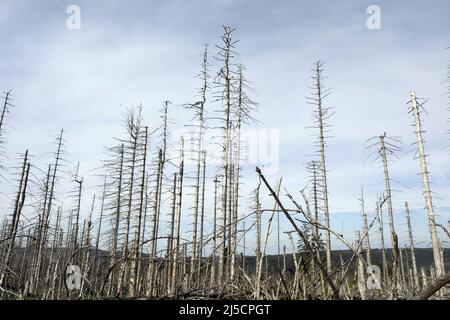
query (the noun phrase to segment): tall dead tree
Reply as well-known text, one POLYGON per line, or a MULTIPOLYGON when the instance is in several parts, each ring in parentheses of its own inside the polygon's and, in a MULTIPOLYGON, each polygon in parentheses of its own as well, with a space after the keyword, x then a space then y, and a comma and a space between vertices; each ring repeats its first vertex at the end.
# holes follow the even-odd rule
POLYGON ((30 163, 28 160, 28 150, 26 150, 23 159, 23 164, 19 182, 19 188, 14 205, 14 209, 10 226, 7 238, 6 253, 3 257, 0 266, 0 287, 2 287, 6 276, 8 272, 8 269, 13 270, 9 265, 11 260, 18 230, 19 223, 22 211, 25 201, 27 190, 28 179, 30 167, 30 163))
POLYGON ((423 104, 426 102, 419 102, 414 91, 411 94, 411 106, 408 112, 413 114, 416 137, 418 157, 420 164, 423 186, 423 195, 425 199, 426 206, 428 213, 428 219, 430 235, 432 243, 434 261, 434 265, 437 277, 444 275, 444 268, 441 253, 440 245, 436 227, 435 216, 432 199, 432 194, 430 186, 429 175, 426 158, 427 156, 425 152, 423 133, 421 118, 421 114, 424 109, 423 104))
POLYGON ((160 134, 161 142, 158 148, 158 153, 156 169, 156 181, 153 210, 152 234, 151 243, 151 250, 150 255, 152 256, 149 267, 149 286, 148 291, 150 295, 154 294, 156 289, 155 287, 157 275, 157 260, 156 260, 158 244, 158 238, 160 230, 160 220, 162 197, 164 190, 163 190, 165 174, 166 159, 167 153, 169 129, 169 119, 168 115, 170 102, 166 100, 163 103, 162 109, 160 110, 161 114, 162 123, 160 127, 160 134))
POLYGON ((110 250, 111 253, 109 265, 110 271, 109 279, 108 296, 110 296, 113 292, 115 276, 116 273, 113 271, 118 261, 118 250, 119 234, 121 218, 121 209, 123 204, 122 200, 123 196, 124 164, 124 144, 122 143, 117 147, 115 147, 110 150, 113 154, 114 161, 105 163, 110 179, 112 179, 111 184, 111 207, 112 211, 111 218, 112 230, 110 250), (114 160, 118 157, 118 161, 114 160))
POLYGON ((255 266, 255 274, 258 274, 259 268, 262 262, 261 239, 261 231, 262 233, 261 226, 261 206, 260 195, 261 179, 259 179, 258 182, 257 186, 254 191, 254 199, 255 203, 254 210, 255 214, 256 240, 256 248, 255 255, 256 259, 255 266))
MULTIPOLYGON (((98 226, 97 231, 95 248, 94 257, 95 262, 94 269, 94 275, 97 276, 99 269, 99 257, 100 245, 100 241, 102 234, 102 227, 104 216, 105 206, 107 187, 107 175, 104 176, 103 189, 101 199, 100 214, 98 226)), ((95 279, 98 280, 98 278, 95 279)))
POLYGON ((231 249, 226 245, 227 241, 227 225, 232 222, 227 220, 227 215, 230 210, 229 206, 230 180, 230 176, 231 138, 232 132, 233 82, 232 61, 234 44, 238 41, 232 40, 233 29, 224 26, 224 34, 222 37, 222 46, 219 47, 219 51, 217 59, 223 63, 223 65, 217 75, 216 86, 220 88, 219 97, 222 101, 224 108, 220 113, 224 122, 222 126, 224 132, 222 146, 223 150, 222 161, 222 195, 221 208, 223 233, 222 238, 222 252, 220 256, 218 275, 218 280, 221 285, 223 277, 227 278, 227 263, 229 262, 228 255, 231 249))
MULTIPOLYGON (((3 106, 1 110, 0 119, 0 155, 4 156, 4 147, 3 145, 5 141, 5 129, 4 122, 6 114, 9 113, 11 107, 14 107, 11 103, 12 100, 11 95, 11 90, 8 91, 3 93, 4 94, 3 101, 3 106)), ((3 161, 1 161, 0 164, 0 168, 2 171, 5 169, 3 165, 3 161)), ((0 172, 0 177, 3 177, 3 172, 0 172)))
POLYGON ((371 251, 370 239, 369 230, 368 217, 365 208, 364 194, 363 187, 361 187, 361 200, 360 198, 362 216, 363 216, 364 229, 365 239, 364 237, 366 248, 366 256, 367 262, 370 266, 372 264, 371 251))
POLYGON ((0 132, 2 131, 6 114, 10 112, 9 111, 10 107, 12 107, 11 100, 11 94, 12 90, 8 90, 10 91, 4 92, 4 101, 0 116, 0 132))
POLYGON ((40 207, 41 212, 39 216, 39 220, 37 232, 37 240, 35 244, 35 247, 33 263, 33 273, 30 280, 30 284, 29 289, 31 294, 37 294, 37 287, 40 280, 43 261, 44 260, 43 253, 45 249, 51 216, 52 205, 54 198, 54 192, 57 179, 58 171, 63 152, 63 135, 64 131, 62 128, 56 140, 56 151, 54 154, 55 159, 53 165, 49 165, 45 181, 43 199, 42 205, 40 207))
POLYGON ((58 172, 63 151, 62 149, 63 145, 63 135, 64 131, 65 130, 61 129, 60 134, 57 139, 57 150, 55 154, 55 161, 53 166, 53 170, 52 179, 50 186, 50 190, 47 208, 47 224, 51 213, 53 200, 54 198, 54 190, 56 182, 58 172))
POLYGON ((81 205, 82 195, 83 185, 84 181, 82 176, 79 176, 79 167, 80 163, 78 163, 77 166, 76 173, 74 174, 73 181, 77 184, 75 200, 76 204, 75 205, 75 224, 73 233, 74 237, 71 253, 72 254, 76 251, 78 247, 79 225, 79 221, 81 213, 81 205))
POLYGON ((210 276, 211 280, 210 279, 211 287, 215 286, 216 280, 217 258, 216 260, 217 255, 216 251, 218 247, 217 244, 217 215, 218 193, 218 185, 220 182, 218 179, 217 174, 213 180, 214 184, 214 191, 213 214, 213 232, 212 241, 211 254, 212 258, 211 265, 211 272, 210 276))
POLYGON ((207 91, 209 87, 208 82, 209 75, 208 74, 208 48, 206 45, 203 56, 202 69, 199 75, 198 75, 202 82, 202 85, 199 91, 200 101, 188 106, 195 110, 195 115, 197 135, 196 140, 197 144, 196 149, 196 167, 194 187, 195 188, 194 195, 194 214, 192 244, 192 258, 190 280, 192 283, 192 278, 197 266, 197 251, 198 246, 197 242, 198 230, 198 219, 200 208, 201 173, 201 168, 203 144, 203 136, 205 128, 205 110, 207 91))
MULTIPOLYGON (((183 184, 184 174, 184 139, 182 136, 180 139, 180 152, 178 182, 178 189, 176 197, 177 197, 175 215, 175 234, 173 247, 174 249, 172 265, 171 286, 171 293, 177 296, 178 282, 178 271, 181 241, 180 234, 181 225, 182 207, 183 184)), ((182 266, 185 267, 184 263, 182 266)))
POLYGON ((177 208, 177 171, 173 175, 172 198, 171 214, 171 218, 169 228, 170 232, 167 241, 167 252, 166 254, 169 265, 167 269, 167 273, 166 278, 167 276, 166 284, 167 292, 170 296, 172 293, 172 272, 174 257, 174 247, 175 225, 175 220, 177 208))
POLYGON ((242 129, 245 125, 255 121, 252 114, 257 110, 257 105, 246 93, 255 91, 249 86, 244 74, 246 68, 241 64, 239 64, 237 72, 237 85, 235 103, 235 123, 233 126, 232 140, 233 150, 234 151, 230 161, 232 164, 232 171, 231 173, 233 185, 230 200, 232 199, 232 203, 230 203, 230 208, 232 209, 231 220, 230 222, 232 226, 230 238, 231 242, 230 249, 230 278, 231 282, 235 279, 238 238, 239 209, 241 165, 242 149, 246 147, 242 140, 242 129))
POLYGON ((143 133, 143 143, 141 171, 141 177, 139 195, 139 204, 138 206, 135 238, 134 258, 132 268, 132 287, 131 296, 135 296, 136 292, 138 288, 140 263, 141 243, 141 237, 143 218, 144 213, 145 209, 146 181, 146 171, 148 143, 148 127, 146 126, 143 133))
POLYGON ((131 268, 129 263, 131 254, 134 250, 130 246, 133 228, 132 227, 139 201, 139 194, 136 190, 139 186, 139 172, 142 155, 142 140, 144 131, 142 124, 142 105, 137 108, 132 108, 128 111, 126 123, 127 138, 119 141, 124 144, 124 165, 123 170, 125 182, 123 185, 126 186, 125 214, 124 235, 124 239, 122 253, 122 260, 118 282, 117 294, 121 297, 124 293, 128 294, 133 293, 128 291, 130 287, 131 268))
POLYGON ((391 181, 389 167, 389 157, 393 156, 400 151, 400 140, 396 138, 387 136, 386 132, 379 136, 369 139, 368 142, 374 142, 366 148, 370 149, 374 148, 376 155, 374 161, 381 159, 384 176, 386 199, 380 204, 380 208, 385 202, 387 203, 388 219, 391 237, 391 247, 393 263, 392 270, 394 290, 395 291, 398 285, 399 275, 400 271, 399 266, 399 255, 398 238, 395 227, 392 196, 391 181))
POLYGON ((204 151, 201 153, 203 154, 202 159, 203 157, 202 164, 202 189, 200 217, 200 234, 198 254, 199 258, 199 262, 197 267, 198 271, 198 281, 200 281, 201 277, 202 269, 202 265, 204 249, 204 234, 205 212, 205 197, 206 175, 206 152, 204 151))
POLYGON ((326 150, 327 140, 331 137, 326 135, 330 132, 329 128, 332 126, 327 122, 333 114, 330 107, 325 106, 324 101, 331 93, 330 89, 325 89, 323 82, 324 78, 323 74, 324 68, 324 62, 318 61, 314 64, 312 80, 313 78, 314 83, 312 87, 310 87, 311 92, 311 96, 307 98, 307 103, 312 105, 314 109, 313 113, 315 121, 314 122, 314 128, 318 130, 315 146, 318 147, 318 151, 320 158, 320 164, 322 189, 324 220, 324 224, 327 229, 325 232, 325 237, 326 255, 327 271, 331 272, 332 268, 331 253, 331 234, 329 230, 330 226, 330 220, 328 198, 327 165, 326 164, 326 150))

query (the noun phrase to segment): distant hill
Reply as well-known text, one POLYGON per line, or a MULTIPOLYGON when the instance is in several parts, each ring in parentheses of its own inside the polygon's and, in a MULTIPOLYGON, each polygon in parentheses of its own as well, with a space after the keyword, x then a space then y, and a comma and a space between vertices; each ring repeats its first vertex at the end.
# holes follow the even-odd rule
MULTIPOLYGON (((418 268, 424 267, 425 268, 429 268, 433 263, 433 253, 432 248, 415 248, 416 261, 418 268)), ((341 265, 341 255, 344 262, 352 257, 353 252, 349 250, 335 250, 331 253, 333 265, 341 265)), ((276 271, 277 262, 279 262, 281 268, 283 261, 283 255, 268 255, 267 257, 269 264, 269 271, 276 271)), ((371 249, 372 264, 382 266, 382 249, 371 249)), ((402 249, 404 268, 411 265, 410 251, 402 249), (405 261, 408 257, 408 262, 405 261)), ((245 261, 247 270, 251 270, 255 264, 255 256, 246 256, 245 261)), ((450 270, 450 249, 446 248, 444 251, 444 261, 446 266, 446 270, 450 270)), ((294 268, 292 253, 286 253, 286 264, 287 268, 294 268)), ((385 249, 389 267, 392 264, 392 256, 391 249, 385 249)), ((323 261, 326 259, 323 256, 323 261)), ((363 254, 366 254, 364 250, 363 254)))

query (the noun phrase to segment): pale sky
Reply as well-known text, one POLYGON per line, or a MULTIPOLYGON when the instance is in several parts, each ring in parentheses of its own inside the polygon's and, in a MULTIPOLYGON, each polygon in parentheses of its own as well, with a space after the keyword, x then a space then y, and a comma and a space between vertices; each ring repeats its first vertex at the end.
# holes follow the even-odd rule
MULTIPOLYGON (((429 98, 423 121, 427 142, 426 146, 438 221, 445 225, 450 216, 449 154, 443 151, 448 139, 445 135, 448 117, 445 78, 450 59, 449 2, 445 0, 427 1, 271 1, 267 0, 163 1, 39 1, 2 0, 0 4, 0 29, 2 33, 0 52, 0 90, 12 89, 15 107, 8 116, 7 155, 12 159, 7 166, 14 166, 15 154, 29 148, 34 157, 33 162, 42 167, 51 160, 52 139, 62 127, 66 130, 67 149, 70 169, 79 161, 87 183, 87 190, 97 191, 94 168, 99 166, 103 148, 113 143, 112 137, 121 136, 123 115, 127 107, 142 103, 146 120, 154 127, 160 122, 157 111, 165 99, 177 105, 193 101, 200 81, 194 76, 199 72, 204 44, 209 44, 213 56, 218 52, 213 45, 219 44, 223 25, 235 27, 236 49, 239 54, 235 61, 243 63, 247 69, 246 75, 256 92, 250 96, 259 104, 259 128, 279 129, 280 135, 280 170, 268 179, 274 184, 281 175, 286 188, 300 200, 298 192, 307 184, 305 164, 314 152, 311 125, 311 106, 305 104, 313 63, 318 60, 325 61, 326 86, 333 89, 326 102, 336 110, 330 122, 333 126, 327 157, 329 171, 330 212, 333 226, 340 231, 342 223, 345 235, 351 240, 361 224, 358 200, 361 186, 365 188, 367 210, 372 214, 377 193, 383 191, 383 180, 381 168, 368 160, 364 147, 368 138, 386 132, 403 140, 403 150, 391 165, 394 193, 393 200, 401 241, 405 241, 403 204, 406 199, 413 209, 413 222, 419 246, 427 246, 429 241, 418 161, 413 159, 415 138, 406 104, 413 89, 419 97, 429 98), (375 4, 381 8, 381 30, 368 30, 366 23, 368 6, 375 4), (81 10, 81 29, 69 30, 66 26, 68 5, 78 5, 81 10)), ((254 188, 258 181, 252 165, 244 169, 245 193, 254 188)), ((180 126, 190 118, 189 114, 176 111, 170 117, 180 126)), ((2 184, 5 200, 15 185, 2 184)), ((218 71, 217 64, 211 56, 212 72, 218 71)), ((241 201, 243 209, 250 205, 247 197, 241 201)), ((90 199, 86 197, 84 205, 88 208, 90 199)), ((375 245, 379 237, 374 231, 375 245)))

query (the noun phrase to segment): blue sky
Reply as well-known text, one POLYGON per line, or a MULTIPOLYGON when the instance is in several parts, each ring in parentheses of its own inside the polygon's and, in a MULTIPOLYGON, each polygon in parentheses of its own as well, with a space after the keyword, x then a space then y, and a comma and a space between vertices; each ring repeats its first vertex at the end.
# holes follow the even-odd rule
MULTIPOLYGON (((385 132, 403 140, 403 150, 391 164, 392 178, 402 183, 394 183, 394 205, 400 231, 404 230, 403 202, 408 199, 414 212, 413 221, 419 243, 428 244, 428 238, 418 161, 413 159, 414 135, 406 105, 411 90, 415 90, 418 96, 428 98, 428 115, 424 117, 431 175, 439 222, 444 223, 450 218, 448 153, 443 151, 448 139, 445 135, 448 115, 444 81, 450 58, 449 1, 443 1, 379 1, 224 1, 21 1, 3 0, 0 4, 0 28, 3 32, 0 50, 0 90, 12 89, 16 106, 8 117, 8 154, 11 158, 28 147, 37 164, 50 162, 51 141, 62 126, 67 130, 67 150, 73 166, 80 160, 90 190, 96 185, 93 169, 98 167, 103 148, 122 132, 121 123, 126 107, 143 103, 145 117, 154 127, 159 121, 157 111, 164 99, 179 104, 194 101, 198 80, 194 76, 198 73, 204 44, 209 43, 214 54, 214 45, 219 43, 223 25, 236 27, 238 61, 246 65, 248 78, 256 92, 252 97, 259 105, 260 127, 280 129, 280 171, 269 178, 274 184, 277 178, 283 176, 284 186, 295 195, 308 183, 304 166, 314 152, 311 125, 311 107, 306 104, 312 64, 319 59, 325 61, 326 86, 333 88, 327 104, 335 108, 335 115, 330 121, 333 125, 328 154, 330 205, 333 225, 339 230, 343 222, 347 237, 352 238, 361 221, 358 201, 361 184, 366 192, 367 207, 372 214, 377 193, 384 189, 380 167, 367 160, 366 139, 385 132), (81 8, 81 30, 66 29, 66 7, 73 4, 81 8), (377 4, 381 10, 381 30, 369 30, 366 25, 368 5, 377 4)), ((247 194, 255 186, 256 177, 251 167, 244 171, 247 194)), ((173 112, 172 117, 179 125, 188 120, 189 115, 173 112)))

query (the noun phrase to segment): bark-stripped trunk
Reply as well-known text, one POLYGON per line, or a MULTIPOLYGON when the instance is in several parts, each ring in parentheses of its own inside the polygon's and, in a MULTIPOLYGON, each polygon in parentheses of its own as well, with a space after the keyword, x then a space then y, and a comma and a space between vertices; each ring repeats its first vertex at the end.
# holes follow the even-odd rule
MULTIPOLYGON (((176 233, 174 241, 174 255, 172 264, 172 268, 171 283, 172 281, 171 292, 172 294, 177 295, 178 277, 178 270, 180 247, 180 234, 181 222, 182 200, 183 187, 184 169, 184 140, 181 136, 180 145, 180 153, 179 176, 177 196, 176 218, 175 221, 175 233, 176 233)), ((183 248, 187 248, 185 243, 183 248)), ((185 262, 182 267, 185 268, 185 262)))
POLYGON ((142 163, 140 193, 138 214, 136 227, 135 244, 135 249, 132 270, 133 273, 131 279, 131 296, 135 296, 138 287, 139 277, 140 258, 141 246, 141 240, 142 218, 144 213, 144 209, 145 201, 144 203, 146 189, 145 191, 146 183, 145 184, 146 175, 146 167, 148 136, 148 127, 145 127, 144 132, 144 142, 142 158, 142 163))
POLYGON ((314 81, 315 79, 313 97, 309 98, 309 103, 314 105, 316 109, 315 112, 315 124, 318 131, 318 143, 319 151, 321 176, 322 188, 324 220, 324 224, 327 229, 325 232, 326 260, 327 268, 327 272, 331 272, 332 268, 331 255, 331 245, 330 220, 329 210, 328 191, 326 156, 326 134, 328 125, 326 121, 329 117, 329 108, 324 106, 324 98, 329 95, 329 90, 325 90, 322 82, 323 62, 319 61, 315 63, 314 72, 314 81))
POLYGON ((383 277, 384 283, 387 283, 388 278, 389 274, 388 271, 387 258, 385 248, 384 228, 383 215, 383 211, 381 206, 380 205, 382 200, 380 199, 381 200, 377 201, 376 209, 378 216, 379 228, 381 245, 382 255, 382 263, 383 277))
POLYGON ((420 288, 419 283, 419 278, 416 260, 415 250, 414 245, 414 241, 411 223, 410 216, 410 212, 408 204, 408 202, 405 202, 406 216, 408 231, 408 235, 410 251, 412 266, 412 276, 415 287, 415 289, 419 289, 420 288))
POLYGON ((391 192, 390 179, 388 166, 387 151, 385 143, 386 133, 385 133, 379 137, 380 141, 380 153, 382 158, 385 181, 386 200, 388 208, 388 218, 391 236, 391 246, 393 258, 392 276, 393 280, 394 290, 395 291, 398 284, 399 270, 398 244, 397 239, 397 235, 395 230, 395 226, 393 214, 392 194, 391 192))
POLYGON ((367 213, 366 213, 365 209, 364 194, 362 186, 361 189, 361 208, 363 217, 364 227, 365 240, 366 248, 366 255, 367 263, 372 266, 371 249, 370 240, 369 229, 367 213))
POLYGON ((425 199, 428 215, 429 228, 433 251, 434 263, 437 278, 443 275, 443 263, 440 250, 440 244, 436 228, 435 217, 432 199, 432 194, 429 179, 429 172, 427 166, 424 143, 422 127, 419 108, 421 107, 418 103, 415 93, 413 91, 411 94, 412 110, 416 135, 420 165, 423 183, 423 195, 425 199))

